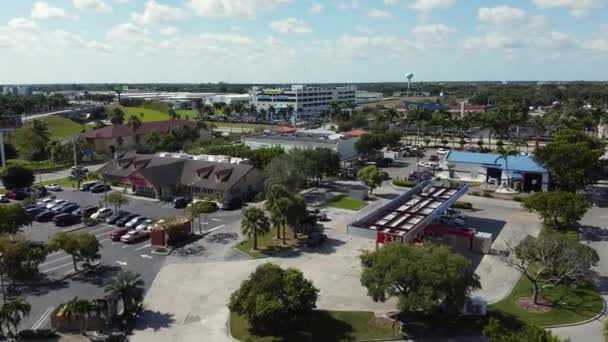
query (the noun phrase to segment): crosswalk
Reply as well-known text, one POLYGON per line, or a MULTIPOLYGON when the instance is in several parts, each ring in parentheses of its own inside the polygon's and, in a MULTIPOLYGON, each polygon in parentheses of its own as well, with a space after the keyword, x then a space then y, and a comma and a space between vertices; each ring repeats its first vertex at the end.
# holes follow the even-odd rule
MULTIPOLYGON (((125 244, 121 242, 115 242, 111 240, 110 235, 117 228, 103 223, 102 225, 89 228, 81 231, 94 234, 102 246, 103 247, 101 251, 102 255, 116 255, 110 250, 113 249, 119 248, 128 252, 133 251, 133 255, 128 256, 143 259, 149 259, 148 257, 144 257, 146 250, 151 248, 151 244, 148 241, 137 244, 125 244)), ((57 251, 49 254, 44 262, 39 265, 39 272, 43 274, 50 274, 62 276, 70 273, 74 271, 72 256, 62 251, 57 251)))

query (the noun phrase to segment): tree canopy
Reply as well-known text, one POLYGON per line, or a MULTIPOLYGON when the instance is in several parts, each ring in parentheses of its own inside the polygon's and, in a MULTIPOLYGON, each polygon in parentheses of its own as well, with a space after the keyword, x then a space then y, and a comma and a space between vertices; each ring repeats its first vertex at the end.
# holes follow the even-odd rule
POLYGON ((266 234, 266 233, 270 232, 270 224, 268 218, 265 214, 263 210, 253 207, 245 210, 243 214, 243 218, 241 224, 241 229, 243 234, 249 236, 253 241, 252 249, 257 251, 257 239, 258 235, 266 234))
POLYGON ((584 194, 561 191, 553 191, 555 192, 538 193, 524 199, 522 205, 526 210, 537 212, 543 220, 545 226, 550 228, 563 230, 567 229, 578 230, 578 223, 585 213, 590 209, 591 205, 587 200, 584 194))
POLYGON ((28 168, 21 166, 15 165, 4 168, 0 174, 0 179, 6 189, 11 190, 23 188, 31 186, 35 180, 35 176, 32 170, 28 168))
POLYGON ((107 204, 108 205, 114 206, 115 211, 118 211, 120 208, 125 206, 129 204, 130 200, 127 196, 122 193, 118 191, 115 191, 109 194, 108 194, 106 198, 107 204))
POLYGON ((364 184, 370 188, 370 195, 374 189, 381 185, 385 177, 381 170, 377 166, 371 165, 358 171, 357 175, 359 180, 364 184))
POLYGON ((394 296, 398 299, 398 310, 405 311, 431 310, 439 305, 449 310, 458 311, 462 309, 471 291, 480 288, 479 277, 470 270, 470 261, 463 256, 452 252, 446 247, 428 244, 420 245, 393 243, 373 252, 365 252, 361 257, 363 269, 361 276, 361 284, 367 288, 369 296, 375 301, 383 302, 394 296))
POLYGON ((22 206, 18 204, 10 204, 8 205, 0 205, 0 234, 14 234, 18 233, 23 226, 30 225, 32 222, 31 218, 22 206))
POLYGON ((594 138, 583 132, 570 129, 563 129, 553 135, 552 140, 544 147, 538 148, 535 153, 535 159, 549 170, 553 184, 560 190, 575 192, 596 181, 601 176, 601 165, 600 158, 604 153, 604 145, 598 139, 594 138))
POLYGON ((258 267, 241 285, 231 296, 228 305, 229 309, 247 319, 253 328, 258 331, 276 330, 286 328, 292 322, 315 308, 319 290, 314 287, 313 283, 305 278, 301 271, 294 268, 283 269, 276 264, 266 263, 258 267))

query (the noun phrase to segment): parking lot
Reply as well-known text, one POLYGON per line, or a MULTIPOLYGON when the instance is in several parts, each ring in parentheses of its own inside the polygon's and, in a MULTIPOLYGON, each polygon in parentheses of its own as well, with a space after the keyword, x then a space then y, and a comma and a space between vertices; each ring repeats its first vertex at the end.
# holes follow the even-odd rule
MULTIPOLYGON (((204 249, 207 255, 213 254, 215 246, 219 244, 220 256, 210 259, 220 259, 226 254, 224 245, 214 236, 224 234, 224 229, 233 224, 240 217, 239 213, 220 211, 203 217, 201 227, 203 231, 213 231, 214 233, 202 240, 174 251, 175 257, 168 257, 151 254, 152 247, 148 239, 129 244, 111 241, 110 236, 117 226, 103 223, 77 230, 77 232, 88 232, 95 235, 101 245, 99 265, 96 269, 50 285, 14 286, 12 295, 23 295, 32 306, 31 314, 23 320, 22 328, 46 328, 50 326, 49 314, 56 306, 77 296, 84 298, 94 298, 103 297, 103 287, 111 277, 121 270, 128 270, 140 274, 147 290, 164 263, 177 261, 194 250, 204 249)), ((137 214, 157 219, 183 214, 184 210, 174 209, 170 203, 132 197, 129 204, 121 209, 137 214)), ((74 268, 71 256, 61 251, 57 251, 48 255, 45 261, 39 265, 39 271, 46 279, 59 279, 73 272, 74 268)), ((28 240, 46 242, 59 232, 74 230, 83 224, 57 228, 53 222, 35 222, 30 226, 23 228, 23 234, 28 240)), ((83 207, 90 205, 98 205, 105 195, 69 190, 55 193, 58 198, 79 204, 83 207)))

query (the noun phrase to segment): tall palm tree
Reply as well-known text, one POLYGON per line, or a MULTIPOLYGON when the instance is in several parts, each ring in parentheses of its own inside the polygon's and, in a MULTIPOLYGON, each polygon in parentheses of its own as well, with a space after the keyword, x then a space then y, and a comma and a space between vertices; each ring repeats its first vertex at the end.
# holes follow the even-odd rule
MULTIPOLYGON (((287 221, 292 229, 294 234, 294 238, 297 239, 297 235, 300 223, 302 221, 308 216, 307 205, 306 200, 302 196, 296 195, 292 199, 291 204, 288 209, 287 221)), ((282 234, 285 235, 285 230, 282 234)))
POLYGON ((125 120, 123 115, 113 115, 110 122, 114 125, 120 125, 124 124, 125 120))
POLYGON ((144 287, 144 283, 139 274, 136 274, 130 271, 122 271, 111 279, 104 289, 105 293, 121 299, 123 303, 125 313, 129 312, 135 305, 143 300, 144 287))
POLYGON ((258 250, 258 236, 270 232, 270 224, 268 218, 262 210, 254 207, 252 207, 245 210, 243 214, 243 218, 241 223, 241 227, 242 233, 250 237, 253 241, 253 250, 258 250))
POLYGON ((29 315, 31 311, 31 306, 23 297, 19 297, 14 300, 10 302, 3 304, 0 308, 0 324, 3 330, 7 331, 11 338, 16 339, 18 331, 18 327, 23 318, 29 315))
POLYGON ((127 123, 127 124, 131 129, 134 132, 141 127, 142 123, 141 119, 135 115, 132 115, 128 118, 127 123))
MULTIPOLYGON (((266 209, 270 212, 271 216, 271 221, 274 223, 278 223, 282 226, 286 225, 287 215, 287 211, 291 203, 291 199, 292 195, 286 187, 282 185, 276 184, 272 185, 268 191, 267 198, 265 205, 266 209)), ((277 227, 277 239, 280 239, 280 227, 277 227)))
POLYGON ((90 300, 82 299, 78 297, 74 297, 64 305, 63 310, 63 314, 66 319, 70 321, 81 321, 80 328, 81 335, 87 329, 88 321, 89 316, 94 307, 94 305, 90 300))
POLYGON ((268 113, 270 117, 270 122, 272 126, 273 123, 273 118, 275 113, 276 115, 276 108, 272 105, 268 108, 267 113, 268 113))

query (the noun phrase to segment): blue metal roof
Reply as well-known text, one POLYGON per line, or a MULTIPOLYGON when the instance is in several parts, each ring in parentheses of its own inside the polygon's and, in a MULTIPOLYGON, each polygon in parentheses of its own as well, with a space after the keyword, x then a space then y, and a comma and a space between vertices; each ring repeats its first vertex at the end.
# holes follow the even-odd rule
MULTIPOLYGON (((493 153, 476 153, 472 152, 450 151, 447 157, 447 162, 458 162, 462 163, 485 164, 482 166, 494 166, 498 168, 505 169, 505 160, 501 155, 493 153)), ((508 156, 508 167, 510 171, 530 172, 541 173, 545 173, 548 171, 535 161, 532 157, 526 156, 508 156)))

